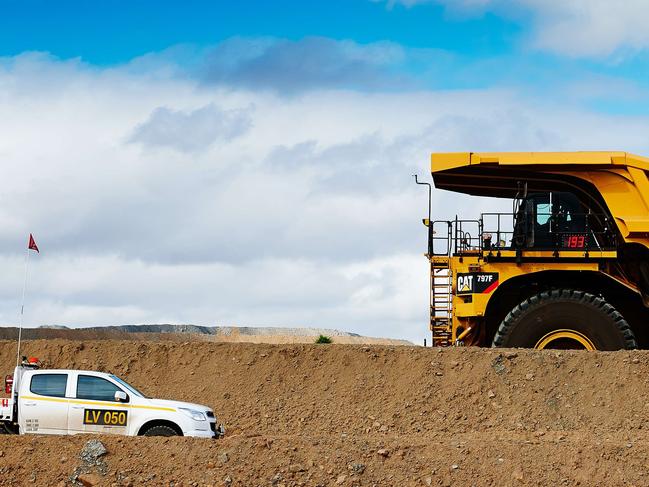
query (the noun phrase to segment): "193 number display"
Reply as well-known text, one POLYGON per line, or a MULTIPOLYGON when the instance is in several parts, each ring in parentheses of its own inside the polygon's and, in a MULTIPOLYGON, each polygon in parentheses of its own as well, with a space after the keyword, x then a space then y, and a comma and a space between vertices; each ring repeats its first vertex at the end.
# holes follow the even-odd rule
POLYGON ((569 235, 564 235, 563 238, 562 247, 567 248, 573 248, 578 249, 585 248, 587 244, 587 235, 583 234, 571 234, 569 235))

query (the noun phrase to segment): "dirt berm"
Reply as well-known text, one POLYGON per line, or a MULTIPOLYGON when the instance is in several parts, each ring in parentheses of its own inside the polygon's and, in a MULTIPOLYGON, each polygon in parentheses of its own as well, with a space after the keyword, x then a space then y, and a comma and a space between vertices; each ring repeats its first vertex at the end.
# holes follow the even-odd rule
MULTIPOLYGON (((25 352, 39 357, 50 367, 103 369, 120 375, 150 395, 212 405, 227 431, 226 439, 216 441, 181 438, 138 438, 100 437, 108 450, 104 465, 85 479, 91 485, 236 485, 240 486, 339 485, 395 486, 412 485, 649 485, 649 352, 619 352, 615 353, 462 349, 435 350, 430 348, 333 345, 274 345, 109 341, 79 342, 54 340, 26 342, 25 352)), ((1 436, 0 441, 0 485, 70 485, 69 476, 82 464, 78 454, 90 437, 1 436)), ((8 374, 15 359, 15 342, 0 342, 0 363, 8 374)))

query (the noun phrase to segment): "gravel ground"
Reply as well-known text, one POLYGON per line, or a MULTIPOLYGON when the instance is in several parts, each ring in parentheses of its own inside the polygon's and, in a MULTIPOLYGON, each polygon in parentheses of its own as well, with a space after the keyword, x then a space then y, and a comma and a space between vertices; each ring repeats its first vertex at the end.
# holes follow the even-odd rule
MULTIPOLYGON (((27 341, 25 351, 52 366, 111 370, 151 395, 212 405, 228 432, 224 440, 100 437, 108 452, 101 457, 102 468, 87 466, 79 456, 89 437, 0 436, 0 485, 69 485, 82 479, 88 485, 287 485, 647 485, 649 470, 649 352, 640 351, 612 353, 431 348, 336 345, 264 345, 194 342, 70 341, 27 341)), ((15 342, 0 342, 0 363, 13 363, 15 342)))

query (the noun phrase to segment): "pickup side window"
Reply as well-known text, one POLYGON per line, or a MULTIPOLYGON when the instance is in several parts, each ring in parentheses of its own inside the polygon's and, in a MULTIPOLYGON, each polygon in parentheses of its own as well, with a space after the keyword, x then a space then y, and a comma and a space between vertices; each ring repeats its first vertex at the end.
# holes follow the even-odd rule
POLYGON ((99 377, 83 375, 78 375, 77 392, 76 397, 80 399, 86 399, 102 401, 110 401, 115 402, 115 392, 123 390, 107 380, 99 377))
POLYGON ((37 374, 32 376, 30 386, 30 391, 35 394, 54 397, 65 397, 67 382, 67 374, 37 374))

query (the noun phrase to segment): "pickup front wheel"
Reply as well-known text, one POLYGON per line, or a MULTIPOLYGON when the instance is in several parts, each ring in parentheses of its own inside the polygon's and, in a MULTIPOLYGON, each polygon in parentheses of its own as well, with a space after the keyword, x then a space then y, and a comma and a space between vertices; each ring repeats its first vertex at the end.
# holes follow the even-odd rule
POLYGON ((164 436, 162 437, 178 436, 178 434, 172 427, 164 425, 157 425, 149 428, 143 433, 143 436, 164 436))

